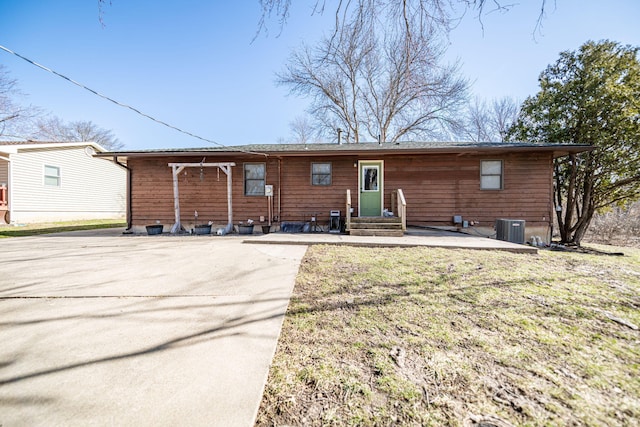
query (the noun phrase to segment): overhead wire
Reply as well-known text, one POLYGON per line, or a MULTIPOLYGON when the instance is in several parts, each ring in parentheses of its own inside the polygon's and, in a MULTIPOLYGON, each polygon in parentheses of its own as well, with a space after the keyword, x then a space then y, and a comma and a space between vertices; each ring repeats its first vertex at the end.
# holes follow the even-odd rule
POLYGON ((229 146, 184 130, 154 117, 143 112, 138 109, 127 104, 122 103, 91 88, 52 69, 36 62, 0 44, 0 49, 21 59, 43 70, 53 74, 97 96, 113 103, 120 107, 128 109, 152 121, 186 135, 203 141, 212 144, 231 150, 248 154, 268 156, 266 153, 256 152, 241 149, 233 146, 229 146))

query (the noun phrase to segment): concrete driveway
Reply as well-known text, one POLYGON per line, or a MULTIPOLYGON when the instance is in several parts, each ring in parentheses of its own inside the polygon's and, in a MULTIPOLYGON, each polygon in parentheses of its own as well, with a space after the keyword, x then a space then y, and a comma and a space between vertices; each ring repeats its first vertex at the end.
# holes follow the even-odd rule
POLYGON ((115 229, 97 232, 82 232, 0 240, 0 426, 47 426, 130 425, 249 426, 253 424, 294 280, 306 246, 244 244, 236 237, 121 236, 115 229))

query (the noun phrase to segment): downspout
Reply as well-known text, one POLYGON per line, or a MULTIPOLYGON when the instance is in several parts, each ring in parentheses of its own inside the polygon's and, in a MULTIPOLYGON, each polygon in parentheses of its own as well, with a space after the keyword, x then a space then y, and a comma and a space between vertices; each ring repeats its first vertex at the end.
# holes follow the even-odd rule
POLYGON ((278 216, 277 220, 281 223, 282 220, 281 215, 281 179, 282 175, 281 164, 282 159, 280 156, 278 159, 278 216))
POLYGON ((126 188, 127 200, 127 206, 126 217, 127 227, 125 232, 131 232, 132 224, 132 196, 131 192, 132 184, 132 170, 126 165, 118 161, 117 156, 113 156, 113 163, 121 167, 126 170, 127 174, 126 188))

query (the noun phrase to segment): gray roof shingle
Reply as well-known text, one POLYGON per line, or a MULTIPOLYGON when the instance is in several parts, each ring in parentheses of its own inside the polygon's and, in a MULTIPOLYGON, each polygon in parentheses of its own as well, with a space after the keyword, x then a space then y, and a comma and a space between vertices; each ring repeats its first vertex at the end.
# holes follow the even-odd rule
POLYGON ((399 143, 363 143, 333 144, 323 143, 301 144, 258 144, 231 146, 215 146, 188 148, 153 149, 100 153, 101 156, 138 157, 169 155, 175 155, 179 156, 205 154, 255 154, 278 155, 317 155, 329 154, 334 155, 353 154, 376 153, 384 154, 405 153, 419 154, 433 152, 452 153, 478 151, 488 152, 503 151, 552 151, 561 154, 571 152, 590 151, 594 147, 584 144, 512 142, 401 142, 399 143))

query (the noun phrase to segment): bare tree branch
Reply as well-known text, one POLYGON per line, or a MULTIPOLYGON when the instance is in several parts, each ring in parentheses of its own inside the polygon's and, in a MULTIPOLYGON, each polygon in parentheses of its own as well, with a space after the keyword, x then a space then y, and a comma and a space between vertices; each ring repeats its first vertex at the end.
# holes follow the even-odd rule
MULTIPOLYGON (((482 19, 484 15, 496 12, 507 12, 518 4, 510 3, 500 0, 397 0, 390 1, 380 0, 339 0, 334 8, 335 22, 333 32, 334 36, 342 24, 352 19, 359 13, 369 16, 384 16, 401 20, 406 30, 411 30, 410 39, 420 35, 422 31, 433 26, 438 26, 447 31, 452 28, 454 23, 460 16, 459 6, 462 6, 462 15, 469 11, 474 11, 479 24, 484 27, 482 19)), ((256 36, 262 33, 268 33, 267 21, 275 17, 281 32, 289 19, 291 0, 258 0, 261 11, 256 36)), ((538 0, 540 4, 540 12, 535 22, 533 33, 539 31, 545 18, 549 0, 538 0)), ((309 4, 313 4, 312 14, 323 14, 327 8, 327 0, 309 0, 309 4)), ((106 0, 99 0, 100 5, 106 0)))
POLYGON ((351 141, 358 142, 364 137, 392 142, 407 136, 433 137, 456 122, 455 112, 466 101, 467 81, 459 76, 458 64, 441 65, 444 49, 439 30, 433 28, 427 33, 425 27, 419 35, 417 31, 407 31, 405 25, 420 25, 413 19, 404 20, 405 14, 400 21, 387 21, 386 26, 373 16, 357 14, 355 19, 342 25, 339 32, 321 41, 315 49, 304 47, 293 53, 283 72, 277 75, 277 83, 288 86, 292 93, 310 98, 312 103, 309 111, 325 134, 333 136, 337 125, 347 130, 351 141))
POLYGON ((24 96, 18 89, 16 80, 11 78, 2 65, 0 65, 0 136, 14 138, 23 139, 30 133, 34 119, 38 117, 41 113, 40 109, 30 105, 26 106, 22 105, 16 100, 24 96))
POLYGON ((34 136, 35 138, 57 142, 94 142, 111 151, 120 149, 124 146, 115 136, 112 131, 101 128, 90 121, 77 121, 66 123, 56 116, 39 120, 37 124, 37 130, 34 136))

